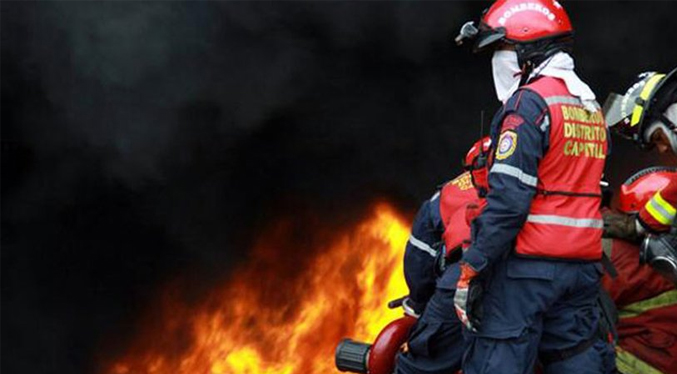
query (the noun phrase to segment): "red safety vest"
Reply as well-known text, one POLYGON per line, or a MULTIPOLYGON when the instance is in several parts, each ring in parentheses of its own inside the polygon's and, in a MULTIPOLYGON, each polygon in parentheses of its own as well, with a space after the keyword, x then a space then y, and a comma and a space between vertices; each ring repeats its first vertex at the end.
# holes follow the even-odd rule
POLYGON ((532 202, 526 222, 517 237, 516 252, 521 255, 540 257, 571 259, 600 260, 602 253, 601 240, 603 225, 600 209, 600 180, 602 176, 608 144, 606 125, 601 111, 591 112, 586 111, 579 99, 569 93, 563 81, 550 77, 543 77, 526 86, 544 99, 548 106, 549 118, 544 119, 544 127, 549 120, 550 129, 549 148, 539 165, 537 180, 537 193, 532 202))
POLYGON ((470 227, 466 220, 466 209, 467 205, 478 200, 477 192, 473 186, 469 171, 465 172, 453 180, 445 184, 440 192, 440 212, 445 229, 442 235, 447 252, 447 256, 470 242, 470 227))

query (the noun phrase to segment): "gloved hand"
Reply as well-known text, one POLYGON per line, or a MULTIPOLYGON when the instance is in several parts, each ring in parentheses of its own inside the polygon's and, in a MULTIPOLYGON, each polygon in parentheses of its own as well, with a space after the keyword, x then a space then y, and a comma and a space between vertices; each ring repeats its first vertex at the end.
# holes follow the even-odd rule
POLYGON ((476 332, 481 323, 482 312, 481 303, 483 291, 483 287, 478 277, 479 273, 467 264, 463 262, 460 266, 461 272, 458 282, 454 298, 455 310, 460 321, 470 330, 476 332))
POLYGON ((638 241, 640 237, 638 231, 637 231, 636 216, 608 211, 603 213, 604 229, 603 237, 622 239, 633 242, 638 241))

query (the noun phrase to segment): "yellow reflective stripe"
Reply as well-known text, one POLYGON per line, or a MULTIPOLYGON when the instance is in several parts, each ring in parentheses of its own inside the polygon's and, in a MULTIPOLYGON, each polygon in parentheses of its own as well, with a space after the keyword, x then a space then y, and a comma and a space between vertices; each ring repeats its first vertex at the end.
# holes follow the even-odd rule
MULTIPOLYGON (((640 98, 645 101, 654 88, 665 75, 666 74, 655 74, 649 79, 640 94, 640 98)), ((644 107, 644 103, 641 105, 635 105, 633 111, 631 119, 630 126, 632 127, 638 124, 642 114, 644 107)))
POLYGON ((650 299, 644 300, 624 306, 619 311, 619 318, 629 318, 636 317, 649 310, 656 309, 658 308, 677 304, 677 290, 670 290, 650 299))
POLYGON ((670 224, 670 222, 668 218, 663 216, 656 208, 653 204, 652 205, 653 200, 649 200, 645 206, 646 209, 653 218, 660 223, 666 225, 670 224))
POLYGON ((655 194, 653 198, 670 216, 674 217, 677 212, 677 209, 674 207, 661 196, 660 191, 655 194))
POLYGON ((641 360, 619 346, 616 346, 616 361, 617 369, 621 372, 625 374, 664 374, 659 370, 653 367, 647 363, 641 360))
POLYGON ((645 207, 652 217, 662 224, 667 225, 671 224, 675 217, 676 209, 661 197, 660 192, 657 192, 645 205, 645 207))

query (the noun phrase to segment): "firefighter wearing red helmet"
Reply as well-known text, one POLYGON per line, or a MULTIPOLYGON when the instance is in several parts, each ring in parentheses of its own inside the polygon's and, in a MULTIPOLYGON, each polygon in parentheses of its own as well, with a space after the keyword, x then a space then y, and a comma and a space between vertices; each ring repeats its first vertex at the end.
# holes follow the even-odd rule
POLYGON ((473 185, 476 189, 480 197, 485 197, 488 191, 488 175, 487 164, 488 154, 491 148, 491 137, 484 137, 476 142, 468 151, 463 161, 463 168, 467 171, 469 171, 472 179, 473 185))
POLYGON ((597 306, 602 254, 601 240, 603 223, 600 211, 600 182, 608 148, 608 135, 605 123, 593 92, 575 73, 571 54, 573 29, 565 11, 557 1, 540 0, 536 1, 498 0, 485 12, 479 24, 465 23, 456 41, 460 44, 473 38, 476 51, 492 50, 492 70, 497 97, 503 104, 492 120, 491 135, 494 149, 489 158, 489 190, 485 209, 473 222, 473 238, 471 246, 464 254, 455 299, 456 313, 468 328, 472 343, 466 353, 463 369, 464 374, 487 373, 530 373, 537 358, 544 364, 548 373, 601 373, 605 371, 601 352, 594 345, 598 322, 597 306))
MULTIPOLYGON (((411 235, 406 247, 404 263, 405 276, 411 294, 404 304, 407 313, 420 319, 409 334, 406 351, 398 354, 396 374, 452 373, 461 368, 461 358, 467 343, 461 335, 461 323, 455 314, 447 313, 453 302, 453 297, 460 272, 459 261, 463 249, 467 249, 470 243, 470 224, 483 209, 488 188, 487 179, 487 156, 492 142, 488 136, 476 142, 467 153, 463 162, 464 173, 447 183, 430 199, 423 203, 413 223, 411 235)), ((605 352, 605 373, 615 373, 613 347, 604 339, 611 327, 605 326, 595 344, 599 350, 605 352)))
MULTIPOLYGON (((624 95, 610 94, 605 103, 604 110, 606 118, 612 131, 626 138, 630 139, 643 149, 656 148, 660 153, 668 155, 672 160, 677 160, 677 68, 666 74, 650 72, 640 74, 624 95)), ((654 195, 636 215, 623 215, 613 214, 605 215, 605 222, 608 236, 630 239, 649 233, 656 234, 668 232, 673 224, 677 208, 677 176, 672 175, 670 182, 654 195)))
MULTIPOLYGON (((677 372, 677 331, 675 331, 675 316, 677 316, 677 291, 674 283, 670 281, 657 270, 674 267, 674 253, 670 255, 670 249, 663 246, 650 249, 653 253, 646 253, 647 248, 640 249, 636 243, 618 239, 604 239, 612 245, 607 246, 611 251, 610 257, 618 273, 616 278, 604 276, 603 285, 613 299, 618 309, 618 317, 617 329, 618 333, 617 360, 618 369, 624 374, 664 374, 677 372), (637 256, 643 250, 658 266, 653 266, 637 261, 637 256)), ((632 176, 621 186, 619 200, 619 211, 625 214, 635 214, 642 209, 655 193, 665 187, 677 173, 674 168, 652 167, 641 171, 632 176)), ((654 245, 645 241, 645 244, 654 245)))
POLYGON ((411 234, 405 249, 404 266, 405 277, 410 293, 403 305, 407 313, 419 319, 411 332, 406 351, 397 355, 396 374, 418 374, 440 372, 453 373, 460 369, 461 361, 465 346, 460 322, 454 313, 448 313, 453 307, 453 298, 459 273, 459 261, 463 248, 468 245, 470 236, 469 222, 472 218, 472 212, 482 208, 482 198, 478 188, 485 188, 474 183, 485 180, 486 170, 484 160, 489 149, 490 141, 487 137, 476 142, 465 157, 463 165, 465 172, 448 182, 428 200, 423 203, 413 222, 411 234), (471 212, 468 218, 468 208, 471 212))
POLYGON ((612 212, 605 212, 604 216, 605 224, 605 236, 635 242, 641 242, 639 264, 649 264, 660 274, 670 281, 677 285, 677 231, 666 217, 662 222, 655 221, 658 225, 658 229, 652 229, 651 226, 643 223, 655 219, 653 215, 663 217, 668 211, 664 206, 670 204, 661 196, 673 197, 677 173, 674 168, 666 167, 655 167, 641 171, 624 183, 621 188, 620 213, 612 212), (668 232, 660 230, 662 226, 667 226, 668 232), (643 227, 647 227, 649 231, 644 230, 643 227), (647 174, 650 178, 646 178, 647 174))

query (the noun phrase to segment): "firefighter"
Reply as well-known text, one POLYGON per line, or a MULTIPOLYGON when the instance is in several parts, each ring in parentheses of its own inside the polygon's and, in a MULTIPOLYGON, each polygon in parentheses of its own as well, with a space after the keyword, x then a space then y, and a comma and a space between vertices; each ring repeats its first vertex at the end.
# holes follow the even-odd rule
POLYGON ((475 38, 475 51, 493 51, 492 68, 497 97, 503 104, 492 121, 491 130, 493 149, 489 162, 489 189, 484 210, 472 223, 472 244, 464 254, 455 296, 456 313, 467 328, 470 341, 464 357, 463 374, 490 373, 529 373, 538 357, 544 364, 546 373, 603 373, 603 354, 595 343, 599 321, 596 304, 602 268, 599 261, 602 255, 601 240, 603 224, 600 209, 600 182, 608 148, 608 135, 603 116, 592 91, 575 73, 571 51, 573 29, 565 11, 557 1, 539 0, 530 1, 498 0, 485 12, 478 27, 471 22, 464 25, 456 41, 460 43, 475 38))
POLYGON ((453 296, 459 273, 458 261, 461 255, 461 249, 468 244, 470 236, 468 221, 472 219, 473 212, 481 208, 481 199, 486 191, 486 174, 485 161, 490 142, 487 137, 475 143, 464 158, 464 173, 447 183, 428 200, 423 203, 413 223, 411 235, 405 249, 404 266, 405 277, 410 291, 409 297, 402 303, 406 313, 419 319, 410 334, 410 338, 403 351, 397 357, 397 373, 453 373, 460 369, 462 355, 465 347, 461 331, 461 324, 454 313, 449 313, 453 308, 453 296))
MULTIPOLYGON (((654 72, 642 73, 624 95, 610 94, 605 103, 605 116, 612 131, 632 140, 642 149, 656 148, 661 154, 669 155, 673 162, 677 159, 677 68, 666 75, 654 72)), ((648 262, 677 285, 677 231, 674 227, 677 208, 677 175, 672 174, 669 183, 659 191, 635 214, 624 214, 614 213, 604 214, 606 236, 635 241, 640 240, 646 235, 640 258, 644 262, 648 262)))
MULTIPOLYGON (((616 361, 619 370, 625 374, 660 374, 677 373, 677 291, 674 284, 662 276, 650 266, 637 261, 639 250, 637 244, 626 240, 614 239, 610 247, 612 251, 610 256, 618 274, 615 278, 607 276, 603 277, 603 285, 613 299, 619 311, 617 327, 618 335, 617 357, 616 361)), ((665 187, 677 173, 675 168, 654 167, 640 171, 626 181, 620 188, 619 212, 630 215, 637 214, 657 191, 665 187)))

